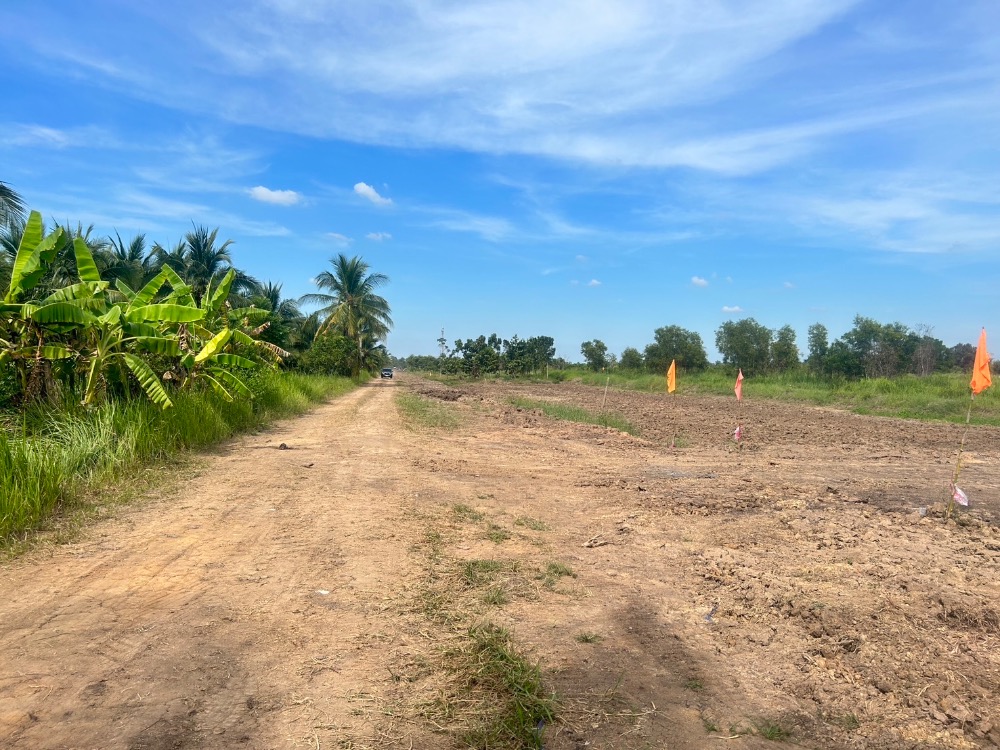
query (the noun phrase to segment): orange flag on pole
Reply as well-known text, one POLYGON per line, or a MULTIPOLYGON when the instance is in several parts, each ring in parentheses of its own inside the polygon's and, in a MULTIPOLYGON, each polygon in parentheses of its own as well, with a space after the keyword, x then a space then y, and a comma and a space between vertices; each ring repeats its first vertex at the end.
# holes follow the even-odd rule
POLYGON ((740 368, 738 375, 735 386, 734 390, 738 401, 742 401, 742 385, 744 378, 743 374, 740 368))
POLYGON ((673 393, 676 389, 676 361, 672 360, 667 372, 667 387, 668 393, 673 393))
POLYGON ((987 349, 987 340, 985 328, 982 328, 976 352, 972 378, 970 384, 973 394, 977 395, 987 388, 991 386, 992 382, 990 366, 990 358, 987 349))

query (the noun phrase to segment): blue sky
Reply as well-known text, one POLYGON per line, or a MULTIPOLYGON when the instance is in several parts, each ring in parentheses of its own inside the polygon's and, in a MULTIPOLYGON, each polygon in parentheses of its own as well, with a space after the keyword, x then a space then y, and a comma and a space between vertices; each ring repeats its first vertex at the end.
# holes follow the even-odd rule
POLYGON ((975 342, 981 325, 1000 337, 1000 6, 993 0, 956 3, 829 0, 392 0, 175 0, 164 4, 121 0, 39 0, 0 4, 0 175, 46 216, 172 244, 196 222, 233 239, 236 263, 260 279, 282 282, 287 297, 315 290, 310 281, 339 252, 360 256, 392 279, 386 290, 396 324, 387 344, 394 354, 433 353, 442 327, 449 341, 484 334, 552 335, 560 356, 579 361, 581 341, 599 337, 617 354, 628 345, 643 349, 659 326, 676 324, 700 333, 713 359, 715 330, 726 320, 752 316, 769 327, 792 324, 805 351, 807 326, 821 321, 838 337, 859 313, 886 322, 930 325, 946 343, 975 342))

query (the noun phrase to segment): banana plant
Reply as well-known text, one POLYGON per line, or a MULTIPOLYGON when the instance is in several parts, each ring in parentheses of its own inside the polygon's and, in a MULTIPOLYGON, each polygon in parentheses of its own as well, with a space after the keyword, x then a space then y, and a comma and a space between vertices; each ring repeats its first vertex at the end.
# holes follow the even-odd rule
POLYGON ((93 404, 106 387, 108 380, 115 378, 122 380, 122 375, 126 370, 134 376, 150 400, 165 409, 171 407, 172 403, 160 379, 147 362, 134 352, 141 351, 153 354, 177 357, 181 354, 178 339, 161 333, 156 325, 147 321, 162 322, 163 308, 167 305, 149 305, 135 308, 142 311, 142 315, 133 314, 134 320, 129 320, 120 305, 114 305, 104 314, 96 318, 92 328, 92 347, 87 353, 90 363, 83 400, 83 404, 93 404))
POLYGON ((258 368, 259 364, 251 359, 223 351, 236 332, 232 329, 226 328, 215 335, 196 353, 189 352, 182 358, 181 363, 189 372, 181 387, 189 386, 199 380, 204 380, 227 401, 234 401, 233 392, 248 399, 253 398, 253 393, 243 380, 231 371, 231 367, 252 370, 258 368))

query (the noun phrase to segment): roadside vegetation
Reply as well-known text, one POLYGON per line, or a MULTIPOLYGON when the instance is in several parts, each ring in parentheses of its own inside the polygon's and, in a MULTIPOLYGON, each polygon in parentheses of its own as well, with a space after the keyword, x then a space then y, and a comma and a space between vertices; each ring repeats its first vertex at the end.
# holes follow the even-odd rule
POLYGON ((276 419, 303 413, 315 404, 355 387, 348 378, 265 372, 247 381, 254 398, 228 401, 209 389, 180 393, 173 399, 173 408, 165 411, 146 400, 111 401, 94 408, 77 407, 56 409, 38 406, 17 415, 8 414, 0 436, 0 544, 23 541, 58 509, 68 513, 111 487, 121 484, 136 492, 144 488, 134 481, 144 466, 161 466, 185 452, 205 448, 240 433, 260 429, 276 419))
POLYGON ((220 241, 217 230, 195 225, 174 247, 147 246, 144 234, 130 239, 95 236, 93 227, 46 225, 38 211, 27 213, 22 199, 0 182, 0 438, 0 544, 23 536, 57 510, 126 476, 147 462, 161 462, 183 451, 210 445, 239 432, 256 429, 277 417, 298 413, 377 371, 387 360, 383 340, 392 324, 388 302, 374 291, 389 280, 358 258, 335 257, 316 280, 324 294, 306 296, 323 307, 308 317, 299 310, 299 301, 281 298, 281 284, 260 281, 233 265, 230 240, 220 241))

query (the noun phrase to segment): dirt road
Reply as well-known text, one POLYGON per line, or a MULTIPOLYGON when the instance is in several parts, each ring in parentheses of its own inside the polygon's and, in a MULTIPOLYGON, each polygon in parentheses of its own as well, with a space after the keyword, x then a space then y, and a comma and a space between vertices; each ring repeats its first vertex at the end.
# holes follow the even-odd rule
POLYGON ((805 747, 1000 747, 1000 536, 993 521, 1000 510, 1000 430, 976 429, 965 475, 974 510, 948 525, 933 515, 956 443, 954 430, 794 406, 747 404, 747 443, 738 452, 727 439, 723 400, 613 393, 610 406, 643 428, 641 439, 595 427, 556 422, 510 405, 510 394, 593 405, 594 390, 575 386, 443 386, 405 378, 374 382, 304 417, 227 445, 185 486, 98 523, 73 544, 40 550, 0 569, 0 748, 445 748, 466 746, 460 695, 450 656, 472 618, 506 625, 561 699, 560 719, 542 732, 546 748, 760 748, 786 737, 805 747), (405 429, 393 396, 402 389, 413 391, 461 418, 455 429, 405 429), (466 574, 484 560, 505 570, 480 591, 466 574), (455 590, 451 611, 432 607, 455 590))

